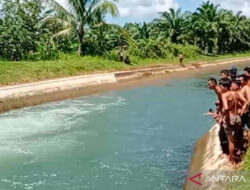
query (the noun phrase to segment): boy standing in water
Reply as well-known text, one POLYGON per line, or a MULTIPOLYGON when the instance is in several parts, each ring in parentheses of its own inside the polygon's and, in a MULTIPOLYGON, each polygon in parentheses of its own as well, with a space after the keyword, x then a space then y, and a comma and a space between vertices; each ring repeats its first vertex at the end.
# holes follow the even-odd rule
POLYGON ((180 64, 182 67, 186 67, 185 66, 183 63, 184 55, 182 53, 179 55, 180 64))

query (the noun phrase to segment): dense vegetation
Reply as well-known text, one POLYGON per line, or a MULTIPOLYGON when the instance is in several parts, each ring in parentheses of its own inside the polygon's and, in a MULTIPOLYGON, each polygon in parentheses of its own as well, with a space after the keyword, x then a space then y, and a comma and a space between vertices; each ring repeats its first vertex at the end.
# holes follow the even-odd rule
POLYGON ((0 58, 11 60, 46 60, 57 59, 61 52, 68 53, 77 52, 83 56, 88 55, 101 56, 113 60, 118 61, 118 51, 122 48, 126 50, 125 54, 130 56, 133 63, 137 63, 140 58, 165 58, 174 57, 181 53, 188 57, 193 57, 198 54, 211 55, 249 51, 250 47, 250 19, 240 13, 235 14, 231 11, 222 9, 209 2, 204 2, 194 13, 188 12, 182 13, 180 9, 176 10, 171 9, 161 13, 159 18, 154 19, 151 23, 128 23, 123 27, 105 23, 105 15, 110 14, 117 17, 119 13, 115 3, 112 1, 81 0, 83 1, 68 0, 69 8, 65 9, 54 0, 6 0, 1 4, 0 21, 0 58))

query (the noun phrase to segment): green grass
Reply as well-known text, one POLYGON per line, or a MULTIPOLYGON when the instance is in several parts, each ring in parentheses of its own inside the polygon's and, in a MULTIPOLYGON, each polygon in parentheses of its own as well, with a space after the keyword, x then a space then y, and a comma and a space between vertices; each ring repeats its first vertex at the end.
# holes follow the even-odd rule
POLYGON ((227 190, 249 190, 250 188, 250 148, 244 158, 244 163, 242 167, 239 171, 240 175, 243 175, 247 182, 246 183, 242 182, 237 184, 233 184, 227 187, 227 190))
POLYGON ((244 163, 242 168, 243 170, 247 170, 250 171, 250 148, 244 158, 244 163))
MULTIPOLYGON (((200 55, 196 57, 192 58, 185 58, 185 62, 186 64, 189 63, 208 62, 211 62, 219 60, 228 59, 243 57, 248 57, 250 56, 250 52, 246 53, 241 53, 229 54, 213 56, 208 56, 200 55)), ((148 64, 163 63, 163 64, 170 63, 178 64, 179 63, 179 59, 177 58, 169 58, 165 59, 156 59, 158 60, 151 59, 143 60, 144 64, 148 64)))
MULTIPOLYGON (((15 62, 0 60, 0 84, 2 85, 15 84, 34 81, 56 78, 70 76, 79 75, 89 73, 94 73, 110 71, 125 70, 140 68, 151 66, 166 64, 178 64, 178 58, 158 59, 143 59, 137 60, 138 64, 128 65, 118 62, 107 60, 100 57, 93 57, 89 56, 81 57, 77 55, 73 54, 67 55, 61 55, 59 60, 53 61, 25 61, 15 62)), ((250 56, 250 51, 249 53, 239 54, 235 54, 216 56, 198 56, 194 58, 188 58, 183 61, 187 64, 194 62, 203 62, 208 61, 208 62, 225 59, 250 56)))

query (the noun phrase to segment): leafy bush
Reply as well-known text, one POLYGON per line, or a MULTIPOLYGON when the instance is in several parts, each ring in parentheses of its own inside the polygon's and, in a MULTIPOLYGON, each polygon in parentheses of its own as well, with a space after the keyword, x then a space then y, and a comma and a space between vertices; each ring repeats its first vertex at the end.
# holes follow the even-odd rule
POLYGON ((53 42, 53 41, 50 40, 50 38, 44 37, 45 38, 41 38, 41 40, 38 44, 37 53, 37 59, 44 60, 54 60, 58 58, 59 56, 59 51, 53 42))
POLYGON ((0 56, 8 59, 15 60, 26 59, 24 58, 29 57, 30 52, 36 52, 37 48, 37 42, 39 42, 40 36, 42 32, 38 27, 37 24, 39 22, 42 9, 40 8, 42 7, 41 2, 37 1, 23 1, 22 3, 18 1, 5 1, 0 8, 2 8, 0 11, 4 15, 3 19, 0 23, 1 24, 0 29, 0 56))
POLYGON ((182 53, 184 56, 184 57, 188 58, 195 57, 200 53, 200 49, 196 46, 185 44, 187 45, 180 44, 168 43, 165 48, 166 50, 167 57, 176 57, 180 54, 182 53))
POLYGON ((139 57, 135 56, 131 56, 130 58, 131 60, 131 64, 136 65, 140 64, 141 60, 139 57))
POLYGON ((134 56, 137 56, 141 58, 158 58, 177 57, 180 53, 184 54, 184 56, 188 58, 197 56, 200 52, 200 50, 198 47, 191 45, 186 44, 188 45, 178 44, 172 43, 167 40, 160 40, 149 39, 145 40, 140 40, 137 42, 133 42, 130 47, 130 54, 134 56))
POLYGON ((131 46, 130 51, 131 55, 138 56, 141 58, 162 58, 166 57, 166 54, 161 42, 156 40, 150 39, 142 39, 144 40, 140 40, 136 43, 133 43, 132 48, 131 46))
POLYGON ((110 60, 119 62, 120 60, 119 59, 119 55, 118 57, 119 51, 116 49, 114 49, 110 51, 105 53, 104 56, 105 58, 110 60))

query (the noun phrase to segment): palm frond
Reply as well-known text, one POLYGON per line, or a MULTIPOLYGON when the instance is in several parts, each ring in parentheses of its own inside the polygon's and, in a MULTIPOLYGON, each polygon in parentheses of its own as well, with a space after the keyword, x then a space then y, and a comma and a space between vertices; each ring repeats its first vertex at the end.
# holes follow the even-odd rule
POLYGON ((60 4, 55 0, 41 0, 44 2, 48 5, 49 5, 49 6, 51 9, 56 11, 57 12, 63 13, 64 14, 68 14, 68 11, 60 4))
POLYGON ((115 3, 110 1, 106 1, 99 3, 95 5, 92 9, 92 12, 95 13, 102 14, 100 15, 111 14, 113 16, 119 16, 119 11, 115 3))
POLYGON ((52 36, 52 39, 61 38, 63 38, 71 36, 73 32, 74 31, 72 27, 68 27, 70 28, 66 28, 56 33, 52 36))
POLYGON ((49 26, 47 25, 52 26, 59 26, 63 28, 65 28, 72 27, 72 23, 68 21, 57 17, 52 16, 48 16, 46 17, 42 20, 40 21, 39 26, 40 27, 49 26))
POLYGON ((44 2, 50 7, 50 10, 53 10, 62 17, 69 21, 70 19, 71 21, 74 20, 74 15, 60 4, 55 0, 41 0, 44 2))

